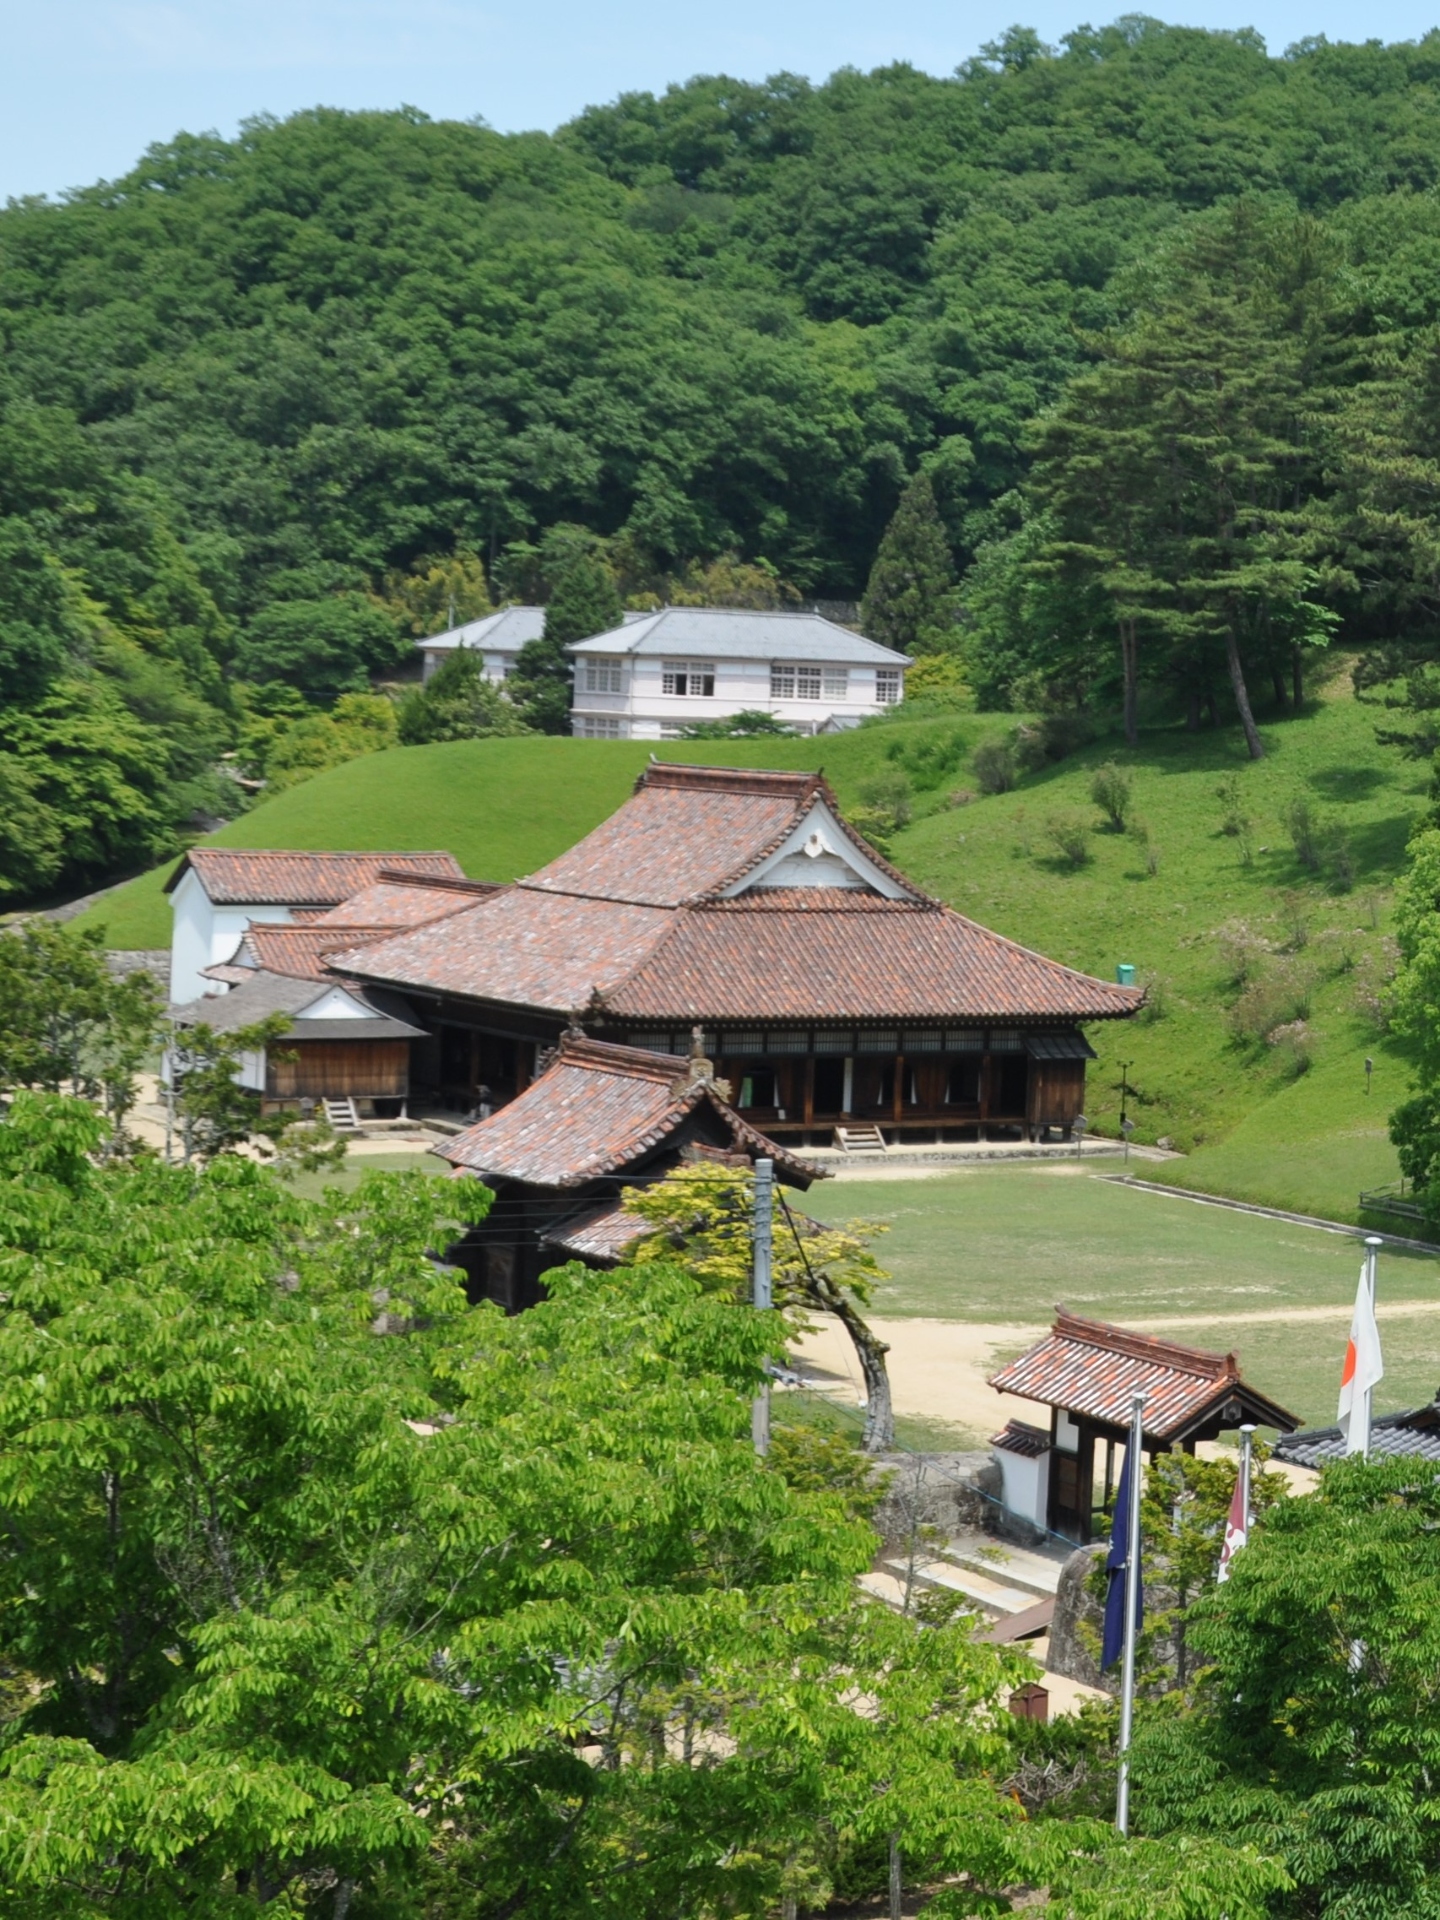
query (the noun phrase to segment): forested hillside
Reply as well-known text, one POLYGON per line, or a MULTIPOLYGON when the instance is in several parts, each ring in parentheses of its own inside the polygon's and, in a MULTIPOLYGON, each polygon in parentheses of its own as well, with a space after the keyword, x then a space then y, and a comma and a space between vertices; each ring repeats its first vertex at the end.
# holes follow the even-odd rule
MULTIPOLYGON (((767 565, 806 596, 856 598, 910 477, 927 474, 962 588, 944 614, 986 703, 1118 704, 1117 618, 1143 652, 1134 685, 1199 707, 1226 678, 1212 662, 1228 619, 1253 673, 1280 667, 1343 621, 1357 643, 1424 640, 1431 616, 1432 556, 1417 532, 1432 497, 1430 331, 1440 304, 1440 34, 1408 47, 1306 45, 1272 58, 1253 34, 1206 34, 1131 18, 1048 49, 1020 29, 948 79, 901 68, 754 84, 714 78, 592 109, 550 138, 390 114, 317 112, 154 148, 126 179, 0 213, 0 873, 14 894, 138 866, 175 843, 197 806, 216 809, 215 754, 290 702, 326 703, 390 673, 447 609, 424 585, 448 565, 495 599, 548 593, 557 529, 588 529, 624 594, 661 590, 726 554, 767 565), (1140 497, 1151 498, 1165 404, 1219 339, 1265 376, 1267 414, 1251 405, 1219 459, 1251 510, 1218 556, 1097 512, 1086 471, 1116 471, 1082 380, 1151 382, 1126 419, 1140 497), (1192 590, 1198 564, 1221 582, 1208 599, 1192 590), (1133 536, 1154 577, 1134 578, 1133 536), (1133 344, 1141 322, 1171 344, 1133 344)), ((1192 452, 1215 423, 1167 423, 1192 452)))

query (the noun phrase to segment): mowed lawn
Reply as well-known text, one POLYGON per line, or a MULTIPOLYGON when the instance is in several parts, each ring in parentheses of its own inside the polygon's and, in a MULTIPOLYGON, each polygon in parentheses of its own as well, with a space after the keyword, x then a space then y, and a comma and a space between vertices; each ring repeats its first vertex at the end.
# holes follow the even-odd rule
MULTIPOLYGON (((804 1209, 824 1221, 861 1217, 886 1226, 876 1251, 894 1278, 877 1292, 872 1311, 877 1318, 927 1318, 1003 1326, 1044 1326, 1058 1302, 1086 1316, 1145 1327, 1210 1350, 1237 1349, 1248 1377, 1307 1422, 1333 1421, 1340 1363, 1361 1260, 1361 1244, 1352 1238, 1127 1187, 1097 1172, 1015 1167, 968 1170, 918 1180, 822 1182, 805 1195, 804 1209)), ((1379 1258, 1386 1378, 1376 1403, 1388 1409, 1429 1399, 1440 1385, 1440 1256, 1387 1247, 1379 1258)))

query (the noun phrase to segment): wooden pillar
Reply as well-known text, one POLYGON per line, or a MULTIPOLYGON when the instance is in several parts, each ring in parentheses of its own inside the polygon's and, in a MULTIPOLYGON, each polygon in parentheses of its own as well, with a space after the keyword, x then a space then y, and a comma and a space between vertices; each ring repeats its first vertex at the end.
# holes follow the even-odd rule
POLYGON ((905 1061, 904 1055, 895 1055, 893 1081, 892 1118, 897 1123, 903 1118, 905 1061))
POLYGON ((815 1060, 813 1055, 807 1057, 802 1066, 803 1082, 802 1109, 803 1124, 808 1128, 812 1125, 814 1117, 814 1094, 815 1060))

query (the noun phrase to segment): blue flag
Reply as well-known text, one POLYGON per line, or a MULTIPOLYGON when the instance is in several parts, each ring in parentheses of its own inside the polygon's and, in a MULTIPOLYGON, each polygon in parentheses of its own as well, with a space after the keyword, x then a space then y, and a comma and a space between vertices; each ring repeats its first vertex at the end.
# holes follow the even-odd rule
MULTIPOLYGON (((1107 1557, 1108 1588, 1105 1608, 1101 1668, 1107 1671, 1123 1654, 1125 1633, 1127 1580, 1126 1562, 1128 1545, 1131 1475, 1131 1464, 1127 1452, 1126 1466, 1119 1485, 1114 1511, 1110 1547, 1107 1557)), ((1135 1570, 1137 1630, 1143 1619, 1143 1588, 1141 1571, 1138 1564, 1135 1570)))

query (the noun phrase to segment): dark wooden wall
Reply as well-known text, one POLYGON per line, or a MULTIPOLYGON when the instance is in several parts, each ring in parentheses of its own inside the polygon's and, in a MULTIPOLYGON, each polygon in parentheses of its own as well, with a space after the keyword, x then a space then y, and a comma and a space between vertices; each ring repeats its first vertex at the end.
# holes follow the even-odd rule
POLYGON ((405 1097, 408 1092, 410 1043, 405 1040, 287 1042, 268 1052, 266 1097, 286 1099, 356 1096, 405 1097))

